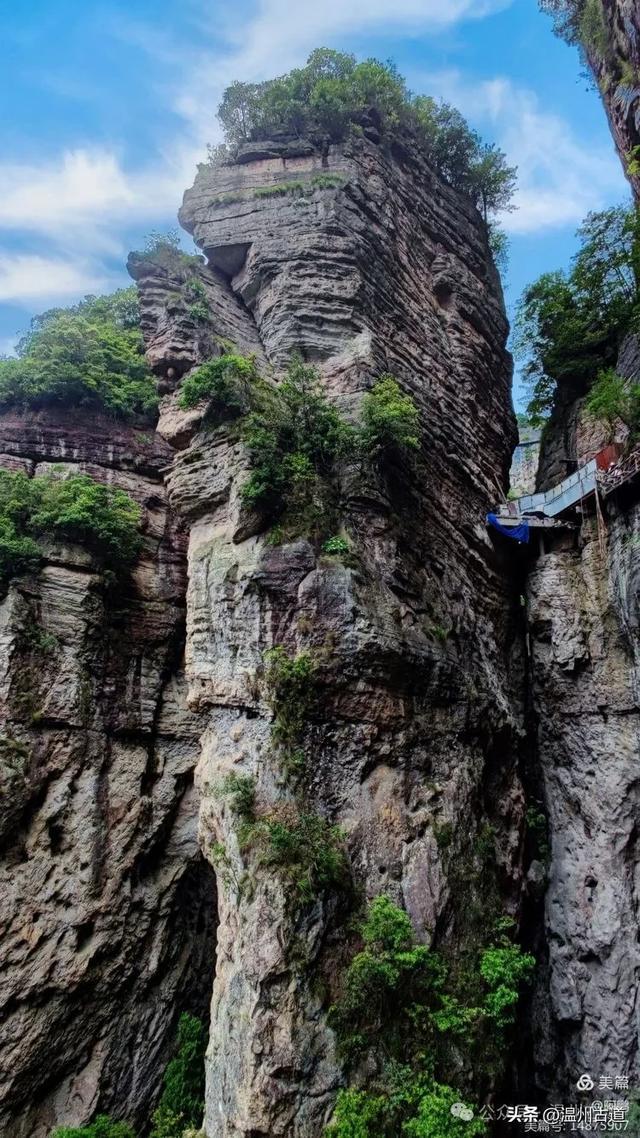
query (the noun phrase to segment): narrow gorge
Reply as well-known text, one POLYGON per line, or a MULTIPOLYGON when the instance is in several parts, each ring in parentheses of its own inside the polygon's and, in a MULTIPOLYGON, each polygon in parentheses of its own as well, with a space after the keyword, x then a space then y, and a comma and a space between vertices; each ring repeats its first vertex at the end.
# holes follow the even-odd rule
MULTIPOLYGON (((168 240, 130 256, 145 354, 159 397, 157 425, 57 404, 0 409, 0 468, 31 480, 83 475, 127 494, 139 508, 140 543, 129 573, 113 574, 83 541, 46 534, 37 566, 7 577, 0 607, 0 820, 2 889, 0 1135, 37 1138, 108 1115, 147 1136, 182 1012, 207 1024, 203 1129, 206 1138, 485 1134, 497 1103, 575 1102, 580 1075, 623 1077, 638 1088, 638 719, 640 508, 634 481, 520 546, 492 530, 485 519, 507 496, 516 433, 506 311, 486 220, 471 197, 439 172, 408 128, 390 132, 373 109, 339 140, 273 132, 200 166, 178 217, 200 252, 193 257, 168 240), (310 440, 323 423, 316 468, 271 449, 260 468, 256 457, 274 421, 285 438, 279 392, 288 390, 310 440), (397 979, 376 1030, 389 1052, 381 1056, 365 1008, 355 1005, 355 966, 372 944, 389 969, 362 991, 380 993, 393 967, 410 977, 406 996, 397 979), (488 1117, 438 1130, 426 1112, 427 1083, 438 1094, 489 1108, 488 1117), (414 1064, 415 1117, 394 1130, 379 1096, 414 1064), (336 1130, 336 1102, 354 1103, 362 1128, 336 1130), (381 897, 397 933, 371 932, 381 897), (269 459, 280 497, 258 480, 269 459)), ((548 490, 603 450, 609 439, 584 410, 586 389, 562 392, 544 433, 538 489, 548 490)), ((620 376, 640 382, 640 352, 630 335, 617 366, 620 376)))

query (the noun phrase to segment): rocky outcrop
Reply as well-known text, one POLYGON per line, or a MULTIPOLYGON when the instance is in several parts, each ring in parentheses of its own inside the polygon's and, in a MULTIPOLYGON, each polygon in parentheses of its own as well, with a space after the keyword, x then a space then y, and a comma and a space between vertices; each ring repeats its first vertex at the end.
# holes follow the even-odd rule
POLYGON ((162 477, 171 450, 158 436, 78 411, 0 417, 0 466, 34 475, 58 468, 84 472, 127 491, 143 508, 144 547, 129 583, 115 590, 107 585, 88 552, 78 547, 49 545, 42 571, 14 581, 0 604, 0 812, 2 959, 0 994, 3 1024, 0 1078, 0 1132, 15 1138, 46 1138, 53 1125, 85 1123, 98 1109, 142 1124, 157 1091, 181 1009, 206 1015, 214 962, 215 882, 197 844, 198 798, 192 778, 199 751, 199 724, 187 706, 183 660, 186 533, 182 522, 168 510, 162 477))
POLYGON ((595 78, 604 103, 613 137, 636 200, 640 200, 640 168, 635 150, 640 144, 640 14, 635 0, 598 0, 591 7, 586 23, 587 35, 583 45, 586 57, 595 78))
POLYGON ((219 901, 218 949, 207 1072, 206 1133, 217 1138, 287 1135, 312 1138, 321 1135, 343 1078, 326 1014, 347 944, 345 901, 335 895, 296 907, 284 882, 238 843, 238 822, 219 787, 229 771, 256 779, 258 811, 296 809, 271 739, 272 714, 264 677, 264 651, 279 644, 291 655, 308 651, 317 665, 306 737, 305 807, 344 827, 354 881, 370 897, 385 890, 407 907, 420 939, 442 943, 465 936, 469 895, 482 873, 460 886, 459 865, 474 866, 476 838, 489 835, 491 883, 497 881, 501 908, 517 915, 520 891, 523 799, 518 770, 522 719, 522 664, 513 579, 487 535, 483 518, 507 476, 515 435, 502 298, 483 223, 466 199, 441 183, 416 153, 399 140, 387 148, 362 138, 321 155, 308 146, 263 145, 230 167, 202 168, 179 216, 206 256, 207 266, 194 269, 207 293, 209 338, 255 354, 276 377, 294 349, 318 366, 325 390, 347 416, 356 415, 361 396, 383 372, 392 372, 419 407, 424 438, 418 460, 380 473, 344 466, 340 490, 341 523, 353 542, 356 568, 325 558, 305 539, 275 547, 239 503, 247 462, 237 431, 176 409, 175 379, 210 351, 171 308, 172 284, 150 265, 135 265, 149 355, 158 373, 169 378, 158 429, 177 449, 167 481, 171 504, 189 527, 186 667, 189 705, 203 723, 198 771, 201 848, 216 869, 219 901))
MULTIPOLYGON (((528 615, 532 696, 536 720, 540 774, 551 842, 545 912, 548 971, 541 977, 535 1018, 537 1079, 545 1097, 562 1095, 583 1074, 627 1077, 632 1088, 639 1080, 637 912, 639 901, 637 882, 638 757, 640 742, 640 712, 638 702, 638 567, 640 513, 635 494, 622 488, 616 495, 586 509, 580 531, 551 538, 531 569, 528 581, 528 615)), ((580 401, 556 417, 545 439, 543 470, 546 481, 553 482, 558 452, 567 447, 583 462, 609 439, 581 411, 580 401)), ((637 345, 633 336, 624 344, 618 365, 619 372, 632 378, 638 373, 637 345)))

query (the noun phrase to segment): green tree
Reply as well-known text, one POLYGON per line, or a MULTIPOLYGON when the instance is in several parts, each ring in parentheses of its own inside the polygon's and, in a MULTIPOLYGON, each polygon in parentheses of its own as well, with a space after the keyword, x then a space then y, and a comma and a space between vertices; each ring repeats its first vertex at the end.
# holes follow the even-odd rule
MULTIPOLYGON (((408 915, 384 895, 373 900, 360 930, 363 944, 346 971, 340 1001, 331 1009, 330 1019, 347 1062, 367 1063, 367 1069, 377 1071, 366 1092, 347 1091, 339 1100, 334 1127, 327 1132, 334 1138, 347 1138, 351 1134, 374 1138, 395 1138, 400 1134, 421 1137, 433 1134, 457 1135, 461 1119, 450 1115, 450 1106, 462 1096, 438 1080, 461 1067, 461 1055, 474 1069, 477 1087, 494 1080, 507 1046, 521 989, 531 978, 535 960, 510 941, 514 923, 505 918, 497 922, 489 945, 476 944, 463 966, 457 958, 448 959, 417 941, 408 915)), ((484 1133, 483 1121, 476 1119, 474 1133, 484 1133)), ((463 1122, 472 1125, 472 1114, 463 1122)))
POLYGON ((413 97, 393 63, 369 59, 357 63, 353 55, 320 48, 313 52, 304 66, 276 79, 257 84, 234 82, 224 92, 218 115, 223 128, 230 155, 245 142, 283 135, 309 137, 317 142, 342 141, 352 126, 376 125, 387 137, 403 129, 424 150, 431 163, 444 179, 470 195, 487 219, 491 213, 508 208, 515 184, 515 169, 507 166, 505 155, 496 147, 483 144, 458 111, 447 104, 425 96, 413 97))
POLYGON ((338 459, 346 453, 355 438, 354 434, 325 396, 316 369, 304 363, 300 357, 294 357, 281 384, 275 389, 264 391, 258 406, 247 418, 244 433, 251 459, 253 470, 243 489, 244 501, 276 516, 286 511, 295 523, 314 530, 321 523, 330 491, 327 485, 338 459))
POLYGON ((76 542, 84 545, 100 558, 104 566, 118 573, 128 568, 139 550, 140 538, 138 530, 141 514, 139 507, 121 490, 97 482, 87 475, 76 475, 66 478, 39 476, 31 479, 22 473, 0 472, 0 587, 5 587, 10 577, 34 570, 44 556, 38 539, 46 537, 76 542))
POLYGON ((640 384, 630 382, 619 376, 613 367, 600 372, 588 395, 585 406, 587 411, 592 417, 604 423, 608 429, 611 438, 614 434, 618 420, 627 425, 634 439, 640 427, 640 384))
POLYGON ((515 168, 506 166, 504 153, 494 144, 479 144, 470 163, 469 179, 471 187, 486 224, 488 224, 491 213, 509 211, 514 208, 512 201, 516 186, 517 172, 515 168))
POLYGON ((182 1138, 184 1129, 200 1126, 204 1109, 204 1086, 205 1080, 204 1061, 207 1042, 207 1034, 202 1021, 184 1012, 179 1019, 177 1042, 177 1053, 167 1066, 163 1079, 163 1089, 158 1107, 154 1113, 150 1138, 182 1138))
POLYGON ((401 453, 418 449, 420 441, 420 431, 419 412, 411 397, 403 393, 395 378, 390 375, 383 375, 363 398, 362 407, 362 438, 366 451, 372 455, 394 451, 401 453))
POLYGON ((143 354, 144 347, 137 320, 137 303, 130 290, 120 290, 111 297, 87 298, 77 306, 67 309, 54 309, 34 318, 29 333, 18 343, 18 358, 0 360, 0 408, 11 406, 36 408, 56 405, 102 409, 121 418, 136 415, 152 416, 157 404, 155 384, 143 354))
POLYGON ((479 1138, 487 1133, 487 1126, 482 1117, 475 1116, 471 1108, 465 1103, 460 1104, 460 1095, 450 1087, 434 1083, 431 1089, 421 1096, 416 1117, 405 1124, 402 1133, 409 1138, 479 1138), (464 1107, 468 1113, 463 1117, 452 1114, 452 1106, 464 1107))
POLYGON ((589 215, 578 234, 582 244, 568 272, 546 273, 526 289, 519 303, 515 323, 514 348, 517 356, 525 361, 523 371, 532 391, 528 412, 536 422, 543 420, 552 408, 558 390, 568 391, 573 397, 585 393, 601 371, 615 365, 622 340, 636 324, 638 311, 636 285, 639 252, 640 224, 637 210, 616 207, 589 215))
POLYGON ((250 407, 253 391, 258 375, 254 358, 227 353, 202 365, 183 381, 179 397, 179 406, 185 410, 206 401, 210 408, 237 414, 246 413, 250 407))
POLYGON ((80 474, 65 478, 50 478, 34 479, 38 488, 36 507, 30 518, 29 527, 35 534, 46 535, 52 534, 84 545, 99 555, 112 569, 128 565, 135 559, 140 547, 139 525, 141 516, 141 509, 124 491, 96 481, 88 475, 80 474))

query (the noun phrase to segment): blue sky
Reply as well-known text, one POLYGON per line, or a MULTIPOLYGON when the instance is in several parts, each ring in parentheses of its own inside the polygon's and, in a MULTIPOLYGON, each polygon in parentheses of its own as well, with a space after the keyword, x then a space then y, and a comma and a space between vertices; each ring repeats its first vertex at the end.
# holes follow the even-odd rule
POLYGON ((575 229, 587 212, 628 198, 628 191, 596 92, 587 89, 576 52, 553 37, 549 19, 538 12, 535 0, 123 0, 32 0, 27 4, 4 3, 0 12, 4 79, 0 100, 0 351, 8 352, 34 312, 128 283, 124 266, 128 249, 140 246, 149 231, 174 227, 176 210, 208 143, 220 140, 215 111, 223 87, 234 78, 266 78, 300 64, 314 47, 324 45, 394 60, 414 91, 443 97, 456 105, 487 139, 498 142, 519 170, 518 210, 503 219, 512 241, 505 287, 510 310, 523 287, 542 271, 566 265, 575 247, 575 229))

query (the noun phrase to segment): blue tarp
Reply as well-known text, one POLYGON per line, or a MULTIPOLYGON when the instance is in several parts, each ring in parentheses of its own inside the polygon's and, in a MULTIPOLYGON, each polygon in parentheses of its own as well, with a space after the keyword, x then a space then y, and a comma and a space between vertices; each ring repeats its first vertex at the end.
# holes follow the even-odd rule
POLYGON ((521 543, 528 543, 529 539, 529 524, 526 520, 515 526, 506 526, 501 523, 497 515, 493 513, 487 513, 487 522, 505 536, 513 539, 521 543))

